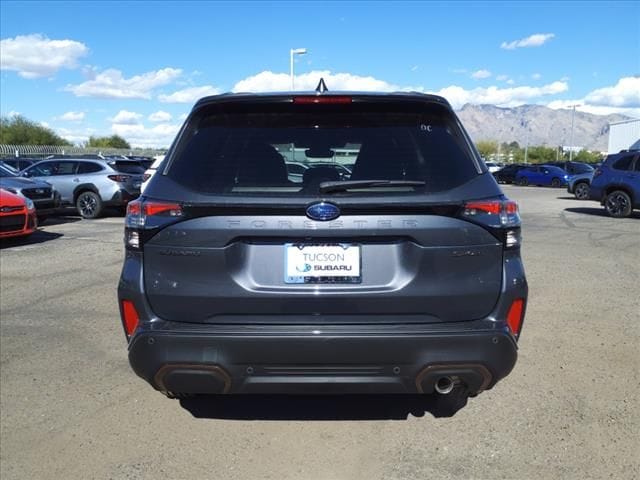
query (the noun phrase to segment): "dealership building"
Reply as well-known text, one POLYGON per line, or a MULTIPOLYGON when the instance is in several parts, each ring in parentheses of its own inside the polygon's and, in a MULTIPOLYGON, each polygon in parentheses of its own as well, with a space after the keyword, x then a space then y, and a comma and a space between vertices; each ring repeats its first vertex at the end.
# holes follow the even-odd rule
POLYGON ((608 153, 616 153, 622 150, 640 150, 640 119, 632 119, 630 120, 610 123, 609 139, 608 148, 608 153))

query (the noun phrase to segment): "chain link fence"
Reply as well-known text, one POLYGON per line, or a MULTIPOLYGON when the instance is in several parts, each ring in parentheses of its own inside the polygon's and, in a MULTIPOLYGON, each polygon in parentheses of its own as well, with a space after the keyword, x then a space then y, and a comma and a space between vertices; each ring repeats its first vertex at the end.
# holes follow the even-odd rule
POLYGON ((126 155, 147 156, 151 157, 165 153, 164 149, 142 149, 138 148, 134 149, 100 148, 86 148, 70 146, 23 145, 12 145, 0 144, 0 157, 17 157, 40 158, 45 158, 50 155, 65 155, 70 156, 77 155, 98 154, 107 156, 112 155, 126 155))

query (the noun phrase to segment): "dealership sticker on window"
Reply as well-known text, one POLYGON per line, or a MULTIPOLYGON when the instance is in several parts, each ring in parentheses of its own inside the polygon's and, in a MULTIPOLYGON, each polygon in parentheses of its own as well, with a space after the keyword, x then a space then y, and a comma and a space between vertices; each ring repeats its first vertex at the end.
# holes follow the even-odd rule
POLYGON ((321 245, 285 244, 285 283, 359 283, 361 278, 361 246, 351 244, 325 244, 321 245))

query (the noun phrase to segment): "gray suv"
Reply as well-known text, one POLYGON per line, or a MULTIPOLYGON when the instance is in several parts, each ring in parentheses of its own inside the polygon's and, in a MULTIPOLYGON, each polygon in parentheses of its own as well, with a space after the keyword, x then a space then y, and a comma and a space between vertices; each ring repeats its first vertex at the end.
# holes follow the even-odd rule
POLYGON ((442 410, 454 413, 469 397, 491 388, 514 368, 527 299, 527 284, 520 253, 520 219, 516 203, 507 199, 479 156, 448 102, 441 97, 412 93, 315 93, 229 94, 205 98, 196 103, 162 165, 139 200, 128 204, 125 233, 126 254, 118 290, 120 313, 129 348, 129 360, 136 374, 170 397, 188 394, 321 393, 393 393, 424 394, 442 410), (292 150, 307 169, 294 182, 288 174, 285 159, 292 150), (356 157, 350 176, 341 175, 341 157, 335 153, 347 147, 356 157))
POLYGON ((42 161, 28 167, 21 172, 22 176, 34 179, 44 180, 53 185, 60 194, 62 205, 75 206, 82 217, 90 219, 97 218, 102 214, 105 207, 125 207, 128 202, 138 197, 140 193, 140 187, 144 177, 144 168, 136 161, 67 158, 69 159, 54 159, 42 161))

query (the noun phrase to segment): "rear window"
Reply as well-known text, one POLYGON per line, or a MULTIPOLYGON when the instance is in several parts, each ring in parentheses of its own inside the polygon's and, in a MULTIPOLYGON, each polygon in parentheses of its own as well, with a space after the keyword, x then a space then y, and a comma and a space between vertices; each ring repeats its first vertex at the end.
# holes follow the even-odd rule
POLYGON ((454 115, 447 109, 439 105, 354 103, 346 105, 305 105, 286 103, 270 103, 261 105, 236 105, 233 109, 215 104, 192 117, 176 147, 167 176, 186 187, 203 193, 238 195, 317 195, 322 182, 340 182, 368 180, 401 180, 424 182, 424 186, 368 187, 348 190, 349 194, 380 192, 389 193, 437 192, 460 186, 479 174, 467 141, 454 115))
POLYGON ((132 174, 144 174, 145 169, 139 162, 133 161, 117 161, 113 162, 109 162, 109 166, 115 170, 121 173, 132 174))

